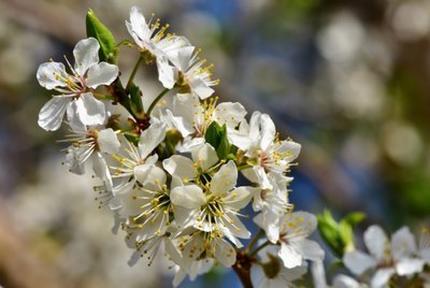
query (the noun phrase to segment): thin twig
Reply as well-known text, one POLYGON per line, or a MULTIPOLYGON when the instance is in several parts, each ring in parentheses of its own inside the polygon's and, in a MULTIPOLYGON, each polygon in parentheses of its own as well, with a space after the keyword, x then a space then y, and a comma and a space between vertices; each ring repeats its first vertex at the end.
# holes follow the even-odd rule
POLYGON ((156 105, 163 97, 168 91, 170 91, 169 89, 165 88, 154 100, 151 104, 146 114, 149 115, 150 115, 152 111, 155 107, 156 105))

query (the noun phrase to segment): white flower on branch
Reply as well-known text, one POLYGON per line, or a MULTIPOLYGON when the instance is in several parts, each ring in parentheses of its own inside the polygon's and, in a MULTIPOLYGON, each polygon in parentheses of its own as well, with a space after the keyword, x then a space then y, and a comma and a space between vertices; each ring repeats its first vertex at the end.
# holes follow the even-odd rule
POLYGON ((208 127, 214 121, 221 125, 226 125, 228 134, 239 125, 245 118, 247 112, 241 104, 236 102, 225 102, 217 104, 217 98, 211 98, 204 101, 200 101, 196 94, 177 94, 174 99, 172 110, 167 109, 165 112, 167 120, 172 123, 172 126, 180 131, 184 139, 179 150, 182 152, 188 152, 204 142, 204 136, 208 127))
POLYGON ((135 42, 141 49, 146 61, 150 61, 155 60, 158 70, 159 80, 165 88, 172 89, 175 83, 175 71, 174 66, 169 63, 168 54, 184 46, 189 47, 189 43, 186 38, 173 35, 167 35, 166 33, 168 25, 163 26, 161 27, 158 19, 154 21, 152 19, 147 22, 140 9, 134 6, 130 11, 130 19, 125 23, 130 34, 133 38, 135 42))
POLYGON ((114 65, 104 62, 99 62, 99 52, 100 46, 97 40, 93 38, 88 38, 79 41, 73 51, 75 62, 74 68, 68 61, 67 64, 72 74, 68 73, 64 64, 57 62, 48 62, 41 64, 37 72, 37 78, 41 86, 49 90, 53 90, 58 93, 43 106, 39 114, 38 125, 44 129, 50 131, 56 130, 61 126, 66 110, 69 117, 72 117, 71 111, 75 111, 83 124, 88 125, 99 125, 103 124, 106 118, 105 104, 94 97, 92 90, 102 85, 110 85, 118 76, 118 67, 114 65), (70 105, 75 105, 77 109, 69 109, 70 105))
POLYGON ((243 121, 240 128, 236 133, 229 135, 231 142, 244 151, 246 151, 245 155, 248 159, 247 163, 252 167, 248 169, 242 170, 243 175, 251 181, 260 185, 263 189, 268 188, 273 188, 266 174, 270 171, 281 174, 287 172, 291 164, 298 156, 302 146, 294 141, 288 140, 279 141, 276 136, 276 129, 274 124, 269 115, 258 112, 254 112, 250 120, 249 126, 243 121))
MULTIPOLYGON (((286 268, 292 268, 303 265, 304 260, 319 261, 324 258, 324 252, 317 242, 307 239, 315 230, 317 226, 317 221, 315 216, 309 213, 301 211, 295 212, 285 214, 280 221, 279 234, 279 239, 280 247, 278 250, 278 255, 286 268)), ((255 217, 255 221, 260 227, 264 228, 261 222, 262 218, 261 213, 255 217)))
POLYGON ((382 228, 376 225, 368 227, 364 234, 364 242, 370 254, 365 253, 357 250, 349 252, 344 255, 343 260, 347 268, 356 275, 361 275, 368 271, 375 271, 370 282, 371 287, 384 287, 395 273, 400 276, 410 276, 422 272, 425 262, 421 259, 417 257, 417 247, 415 238, 407 227, 403 227, 393 234, 390 242, 382 228))
POLYGON ((252 265, 250 273, 252 283, 255 288, 275 288, 296 287, 293 282, 303 277, 307 270, 307 263, 302 263, 304 264, 293 268, 286 268, 283 264, 281 259, 276 255, 276 251, 274 251, 273 247, 266 247, 257 254, 260 256, 260 261, 252 265))
POLYGON ((176 83, 183 92, 190 93, 196 95, 203 100, 211 96, 215 91, 210 87, 217 85, 220 81, 211 79, 212 73, 213 65, 205 65, 207 60, 198 58, 198 50, 192 46, 186 46, 173 50, 169 53, 169 58, 176 68, 176 83))
MULTIPOLYGON (((250 187, 241 187, 235 188, 238 175, 237 168, 233 161, 229 161, 228 163, 222 166, 213 176, 211 180, 202 180, 195 184, 185 185, 174 188, 171 192, 171 200, 173 204, 187 209, 177 211, 177 213, 184 213, 184 215, 175 214, 175 217, 181 219, 187 219, 187 226, 191 225, 199 230, 207 232, 216 232, 224 235, 237 246, 241 248, 241 244, 237 238, 250 238, 250 233, 238 218, 239 212, 242 209, 250 202, 257 188, 250 187)), ((203 179, 206 176, 202 175, 203 179)))
POLYGON ((293 207, 289 202, 288 197, 288 184, 292 179, 276 173, 270 172, 268 174, 268 180, 272 187, 271 189, 263 189, 258 193, 255 194, 253 204, 254 211, 262 211, 254 219, 266 233, 266 235, 271 242, 275 244, 279 239, 281 222, 285 213, 291 211, 293 207))

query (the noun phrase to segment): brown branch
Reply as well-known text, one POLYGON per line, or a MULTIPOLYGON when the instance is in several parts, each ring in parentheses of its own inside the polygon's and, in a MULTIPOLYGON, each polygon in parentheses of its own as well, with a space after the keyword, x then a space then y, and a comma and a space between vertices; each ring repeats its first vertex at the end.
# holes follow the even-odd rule
POLYGON ((244 288, 253 288, 253 286, 251 280, 250 270, 251 268, 251 264, 253 261, 253 259, 245 253, 241 251, 238 251, 237 254, 236 262, 232 267, 235 272, 240 280, 244 288))

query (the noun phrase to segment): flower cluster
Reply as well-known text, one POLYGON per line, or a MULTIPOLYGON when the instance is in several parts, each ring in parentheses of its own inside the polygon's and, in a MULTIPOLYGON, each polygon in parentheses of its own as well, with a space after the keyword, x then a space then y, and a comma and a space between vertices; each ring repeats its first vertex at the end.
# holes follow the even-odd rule
POLYGON ((263 287, 265 281, 292 282, 306 271, 306 260, 322 260, 324 253, 317 243, 306 239, 317 227, 316 218, 307 212, 293 212, 293 205, 288 201, 289 183, 293 180, 288 174, 302 147, 291 139, 281 140, 269 115, 255 111, 247 120, 247 110, 239 103, 228 102, 218 103, 213 87, 219 82, 212 77, 213 66, 200 57, 199 51, 184 37, 168 33, 168 25, 161 26, 159 19, 147 21, 138 8, 132 7, 126 26, 134 42, 128 40, 127 45, 138 50, 139 58, 125 88, 121 83, 119 70, 115 56, 119 45, 111 45, 110 55, 106 49, 111 39, 107 29, 90 10, 87 20, 93 20, 93 29, 102 31, 78 42, 73 51, 74 66, 66 59, 67 66, 53 61, 41 64, 36 76, 41 86, 56 93, 41 109, 38 124, 44 129, 50 131, 57 130, 64 122, 69 132, 63 141, 68 143, 65 164, 72 173, 83 174, 89 166, 102 184, 94 188, 100 205, 111 210, 115 218, 114 232, 120 228, 126 232, 126 244, 135 251, 130 260, 130 266, 142 257, 150 264, 156 255, 165 255, 173 262, 176 272, 174 284, 178 285, 187 275, 192 279, 209 270, 216 262, 228 268, 237 265, 238 253, 249 252, 248 259, 252 267, 252 280, 256 287, 263 287), (147 105, 142 104, 147 101, 134 81, 137 69, 145 64, 157 66, 159 84, 165 89, 147 105), (251 238, 251 233, 241 220, 249 216, 254 217, 254 222, 262 229, 244 250, 242 240, 251 238), (259 240, 264 242, 258 249, 250 251, 259 240), (164 97, 169 97, 171 101, 159 101, 164 97), (266 234, 267 241, 260 239, 266 234))
POLYGON ((88 167, 100 181, 98 186, 94 187, 100 207, 106 207, 112 212, 115 224, 113 228, 114 234, 120 229, 124 231, 126 245, 133 250, 129 265, 142 258, 150 265, 156 256, 165 256, 171 261, 175 271, 174 285, 179 285, 187 275, 192 280, 217 264, 234 269, 246 287, 290 287, 307 272, 309 266, 313 267, 314 283, 326 283, 322 265, 324 251, 317 242, 308 239, 318 226, 324 239, 343 260, 345 265, 361 282, 342 274, 333 279, 333 287, 366 287, 365 281, 372 287, 385 287, 393 277, 428 279, 425 267, 430 261, 429 239, 426 233, 419 246, 408 228, 402 228, 394 234, 390 243, 381 228, 372 225, 365 233, 364 240, 370 255, 353 249, 352 225, 359 221, 350 217, 337 224, 328 213, 318 219, 310 213, 295 210, 289 199, 289 185, 293 179, 289 173, 301 151, 301 145, 290 139, 282 140, 270 116, 259 111, 249 115, 241 103, 225 102, 218 103, 214 88, 218 83, 212 76, 213 67, 200 57, 200 51, 185 38, 168 32, 168 25, 161 25, 158 19, 146 20, 138 8, 132 7, 126 26, 133 40, 117 43, 111 33, 90 9, 87 15, 87 38, 78 42, 73 51, 74 66, 65 57, 66 65, 52 61, 41 64, 37 72, 37 78, 41 86, 55 93, 40 110, 38 124, 47 131, 58 130, 64 122, 68 132, 63 141, 68 143, 65 164, 73 174, 84 174, 88 167), (135 82, 138 68, 152 65, 156 67, 161 92, 153 97, 142 92, 135 82), (125 86, 118 65, 118 52, 122 45, 134 48, 138 54, 138 59, 125 86), (242 221, 251 217, 259 230, 254 236, 242 221))

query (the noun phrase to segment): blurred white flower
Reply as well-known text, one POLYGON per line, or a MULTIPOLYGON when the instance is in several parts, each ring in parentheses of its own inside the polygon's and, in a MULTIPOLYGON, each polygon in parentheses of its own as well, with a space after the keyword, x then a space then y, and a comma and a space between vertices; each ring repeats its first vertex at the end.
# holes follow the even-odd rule
POLYGON ((358 20, 356 16, 346 11, 342 11, 335 14, 332 18, 327 26, 322 30, 318 36, 318 45, 321 52, 326 59, 333 62, 347 62, 352 60, 359 53, 363 43, 365 34, 365 30, 362 23, 358 20))
POLYGON ((414 1, 399 1, 398 6, 394 8, 394 12, 392 14, 391 23, 393 28, 396 35, 400 40, 409 41, 415 41, 427 36, 430 30, 430 15, 428 12, 430 8, 428 1, 412 0, 414 1))
POLYGON ((292 283, 296 280, 300 279, 307 271, 307 264, 303 263, 302 265, 291 268, 286 268, 283 264, 281 260, 276 256, 276 252, 270 247, 260 251, 259 255, 261 259, 259 263, 256 263, 251 266, 251 279, 252 283, 255 288, 276 288, 297 287, 292 283))
MULTIPOLYGON (((286 268, 292 268, 304 265, 304 260, 319 261, 324 258, 324 252, 317 242, 307 239, 315 230, 317 226, 317 221, 315 216, 309 213, 301 211, 288 213, 283 216, 280 222, 279 235, 280 248, 278 250, 277 254, 286 268)), ((260 222, 261 217, 257 216, 256 222, 261 228, 262 226, 260 222)))
POLYGON ((392 235, 391 244, 382 228, 376 225, 368 227, 364 234, 364 241, 370 255, 357 250, 346 253, 343 258, 344 264, 350 271, 356 275, 361 275, 370 270, 374 273, 370 282, 372 288, 383 287, 387 284, 391 277, 396 274, 400 276, 410 276, 422 272, 425 262, 421 259, 416 257, 417 251, 417 246, 415 238, 407 227, 403 227, 392 235))

